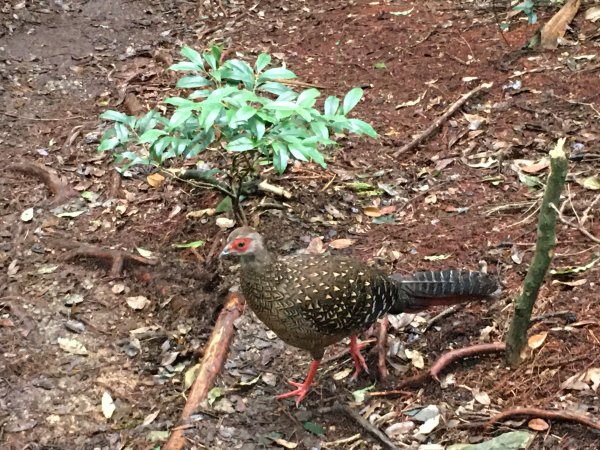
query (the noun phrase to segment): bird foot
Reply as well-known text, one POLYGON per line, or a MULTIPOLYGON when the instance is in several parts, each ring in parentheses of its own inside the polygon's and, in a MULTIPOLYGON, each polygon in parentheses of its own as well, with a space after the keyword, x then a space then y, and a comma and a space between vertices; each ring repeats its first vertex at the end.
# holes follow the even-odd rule
POLYGON ((369 371, 365 360, 360 351, 364 346, 364 344, 358 344, 355 336, 352 336, 350 340, 350 352, 353 359, 354 360, 355 370, 354 374, 352 375, 352 379, 356 380, 363 369, 364 369, 367 374, 369 371))
POLYGON ((297 397, 296 402, 297 408, 310 390, 310 384, 303 383, 299 383, 292 381, 288 381, 289 384, 297 388, 294 390, 287 393, 281 394, 276 397, 278 399, 284 399, 293 397, 297 397))

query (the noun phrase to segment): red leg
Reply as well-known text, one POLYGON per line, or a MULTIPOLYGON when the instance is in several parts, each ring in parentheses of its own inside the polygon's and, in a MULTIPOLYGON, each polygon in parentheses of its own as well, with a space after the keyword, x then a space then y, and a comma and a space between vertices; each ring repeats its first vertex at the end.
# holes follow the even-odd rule
POLYGON ((369 372, 368 368, 364 359, 360 352, 362 345, 358 344, 356 336, 351 336, 350 341, 350 352, 355 364, 355 371, 351 379, 356 379, 360 373, 363 368, 368 374, 369 372))
POLYGON ((296 401, 296 405, 297 407, 308 393, 313 380, 315 376, 321 360, 313 360, 310 367, 306 378, 303 383, 299 383, 292 381, 287 382, 298 389, 296 389, 287 393, 279 395, 275 398, 279 399, 283 399, 293 397, 298 397, 296 401))

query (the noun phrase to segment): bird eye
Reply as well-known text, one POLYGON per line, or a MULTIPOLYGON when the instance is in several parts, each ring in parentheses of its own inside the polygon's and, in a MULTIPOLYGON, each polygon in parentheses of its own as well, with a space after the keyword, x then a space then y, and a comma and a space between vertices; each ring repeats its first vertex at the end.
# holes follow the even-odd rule
POLYGON ((238 241, 237 247, 239 248, 243 248, 245 246, 245 242, 241 241, 239 243, 238 241))

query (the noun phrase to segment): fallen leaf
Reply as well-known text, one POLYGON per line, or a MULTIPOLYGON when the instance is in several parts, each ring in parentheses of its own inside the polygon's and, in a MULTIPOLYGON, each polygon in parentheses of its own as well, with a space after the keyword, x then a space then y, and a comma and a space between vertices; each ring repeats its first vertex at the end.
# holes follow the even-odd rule
POLYGON ((214 387, 208 392, 207 397, 208 404, 212 406, 215 401, 219 398, 223 396, 223 392, 221 388, 217 387, 214 387))
POLYGON ((321 237, 316 237, 311 240, 305 251, 309 254, 313 255, 317 255, 322 254, 326 251, 326 249, 323 243, 323 238, 321 237))
POLYGON ((531 441, 535 438, 536 434, 524 431, 513 431, 494 437, 496 438, 475 444, 456 444, 448 446, 445 450, 519 450, 528 448, 531 441))
POLYGON ((110 394, 106 391, 105 391, 102 396, 101 405, 102 412, 105 418, 110 419, 116 409, 116 407, 112 398, 110 394))
POLYGON ((533 350, 538 348, 542 346, 546 339, 548 334, 547 332, 542 332, 544 333, 537 334, 530 337, 529 336, 528 342, 528 346, 533 350))
POLYGON ((220 217, 216 219, 216 225, 223 230, 228 229, 229 229, 235 226, 235 221, 231 219, 223 217, 220 217))
POLYGON ((534 419, 529 420, 528 425, 529 428, 536 431, 544 431, 548 429, 549 427, 548 423, 543 420, 543 419, 538 418, 534 418, 534 419))
POLYGON ((25 210, 24 210, 20 216, 21 221, 25 222, 29 222, 33 219, 34 213, 34 208, 29 208, 25 210))
POLYGON ((128 297, 126 300, 127 304, 133 309, 136 310, 140 310, 142 309, 150 303, 150 300, 144 296, 136 296, 134 297, 128 297))
POLYGON ((439 414, 434 417, 431 418, 426 421, 419 427, 418 432, 425 435, 430 433, 439 425, 440 421, 440 416, 439 414))
POLYGON ((595 6, 586 10, 584 17, 587 20, 594 22, 600 19, 600 6, 595 6))
POLYGON ((368 391, 372 390, 375 386, 374 383, 373 385, 365 387, 365 388, 354 391, 352 393, 354 400, 355 403, 363 403, 368 392, 368 391))
POLYGON ((588 280, 584 278, 585 279, 581 279, 573 281, 568 281, 554 280, 553 279, 552 284, 558 284, 565 285, 571 287, 576 287, 581 286, 586 284, 588 280))
POLYGON ((586 178, 576 178, 576 182, 587 189, 594 190, 600 190, 600 178, 597 176, 590 176, 586 178))
POLYGON ((486 406, 490 405, 491 402, 489 396, 486 392, 478 390, 479 389, 472 389, 472 393, 476 401, 481 404, 486 406))
POLYGON ((194 241, 186 243, 178 244, 173 244, 173 247, 178 248, 184 249, 185 248, 197 248, 203 246, 206 242, 202 240, 197 240, 199 241, 194 241))
POLYGON ((419 352, 415 350, 405 349, 405 354, 407 358, 411 360, 411 362, 415 367, 420 369, 424 368, 424 360, 423 355, 419 352))
POLYGON ((152 258, 153 256, 153 252, 149 250, 144 249, 139 247, 136 247, 136 250, 142 257, 147 258, 152 258))
POLYGON ((86 348, 82 343, 75 339, 65 338, 58 338, 58 343, 60 348, 64 351, 68 353, 85 356, 89 354, 86 348))
POLYGON ((544 158, 539 161, 540 162, 520 166, 520 169, 524 172, 530 174, 534 174, 539 172, 549 167, 549 160, 548 158, 544 158))
POLYGON ((317 436, 322 436, 326 433, 324 433, 324 430, 319 424, 309 421, 303 423, 305 429, 311 433, 317 436))
POLYGON ((160 412, 160 410, 158 410, 146 416, 142 424, 144 426, 146 426, 152 423, 157 417, 160 412))
POLYGON ((185 373, 184 376, 184 391, 187 391, 192 385, 196 379, 198 375, 200 368, 200 364, 196 364, 188 369, 185 373))
POLYGON ((155 187, 160 187, 163 183, 165 179, 165 177, 159 173, 154 173, 152 174, 147 176, 147 181, 150 186, 155 187))
POLYGON ((342 380, 346 378, 351 374, 353 369, 348 367, 334 374, 332 377, 334 380, 338 381, 342 380))
POLYGON ((337 249, 344 249, 349 247, 354 244, 355 240, 351 239, 337 239, 337 240, 330 241, 328 245, 332 248, 337 249))
POLYGON ((447 259, 452 255, 450 254, 442 254, 438 255, 434 255, 426 256, 422 259, 429 261, 432 261, 443 260, 447 259))

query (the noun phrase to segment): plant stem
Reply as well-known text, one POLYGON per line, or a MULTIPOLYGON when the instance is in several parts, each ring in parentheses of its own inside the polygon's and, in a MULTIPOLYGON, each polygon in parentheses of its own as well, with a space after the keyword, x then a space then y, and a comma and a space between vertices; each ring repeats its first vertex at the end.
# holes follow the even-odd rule
POLYGON ((539 214, 536 247, 534 255, 523 284, 522 292, 515 302, 515 311, 509 329, 507 339, 506 358, 509 365, 516 368, 520 361, 520 355, 527 341, 527 332, 530 322, 533 307, 553 256, 556 240, 555 230, 557 218, 556 206, 559 202, 561 193, 566 179, 568 163, 563 147, 565 142, 565 138, 560 138, 554 149, 550 151, 550 170, 539 214))

